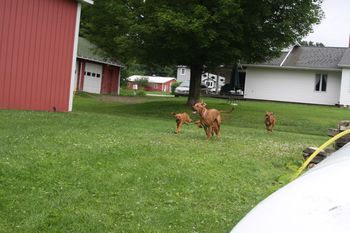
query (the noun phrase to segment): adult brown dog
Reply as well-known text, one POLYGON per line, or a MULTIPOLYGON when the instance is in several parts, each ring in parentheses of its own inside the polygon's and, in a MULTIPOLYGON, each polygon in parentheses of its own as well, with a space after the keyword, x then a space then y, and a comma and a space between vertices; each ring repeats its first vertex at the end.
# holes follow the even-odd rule
POLYGON ((202 102, 198 102, 192 106, 193 110, 196 112, 200 115, 200 120, 195 123, 199 126, 203 126, 204 129, 208 140, 212 138, 211 137, 214 132, 219 140, 221 136, 220 130, 221 120, 221 115, 219 110, 215 109, 208 109, 206 108, 206 104, 202 102))
POLYGON ((177 125, 175 133, 178 134, 180 131, 183 125, 184 124, 191 123, 192 121, 192 120, 186 112, 180 113, 174 113, 173 111, 172 115, 173 114, 176 120, 177 125))
POLYGON ((275 117, 273 112, 266 112, 265 115, 265 123, 266 129, 268 132, 272 132, 274 127, 276 123, 276 117, 275 117))

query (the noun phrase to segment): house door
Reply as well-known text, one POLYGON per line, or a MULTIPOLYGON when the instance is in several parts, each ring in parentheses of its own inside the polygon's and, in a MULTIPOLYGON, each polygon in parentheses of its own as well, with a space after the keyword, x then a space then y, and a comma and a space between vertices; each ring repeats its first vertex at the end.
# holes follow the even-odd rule
POLYGON ((84 80, 83 91, 87 92, 92 93, 100 94, 101 90, 102 69, 102 65, 95 64, 91 63, 86 63, 85 65, 84 80))

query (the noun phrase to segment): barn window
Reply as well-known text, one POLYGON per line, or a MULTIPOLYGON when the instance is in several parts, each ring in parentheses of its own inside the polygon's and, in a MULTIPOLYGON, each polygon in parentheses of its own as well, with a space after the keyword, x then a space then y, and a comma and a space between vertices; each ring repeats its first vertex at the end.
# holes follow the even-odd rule
POLYGON ((327 87, 327 74, 316 74, 315 83, 315 91, 325 92, 327 87))
POLYGON ((100 74, 98 72, 96 75, 97 78, 100 78, 100 74))
POLYGON ((87 76, 91 76, 91 72, 87 72, 87 76))
POLYGON ((96 77, 96 74, 92 72, 92 77, 96 77))

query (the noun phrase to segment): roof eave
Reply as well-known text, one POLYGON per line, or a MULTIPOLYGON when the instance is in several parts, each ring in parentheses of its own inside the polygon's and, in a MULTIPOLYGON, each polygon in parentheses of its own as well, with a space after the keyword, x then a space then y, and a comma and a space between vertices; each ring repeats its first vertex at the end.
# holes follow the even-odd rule
POLYGON ((92 0, 77 0, 78 2, 83 3, 87 3, 93 5, 94 3, 94 1, 92 0))
POLYGON ((125 67, 124 65, 116 63, 108 62, 95 59, 91 58, 85 57, 78 55, 77 58, 78 58, 86 60, 95 62, 109 65, 120 67, 125 67))
POLYGON ((342 70, 339 68, 332 68, 314 67, 303 67, 287 66, 283 66, 265 65, 258 65, 246 64, 242 64, 242 65, 247 67, 264 68, 282 69, 299 70, 313 70, 330 71, 336 71, 340 72, 342 70))
POLYGON ((348 64, 338 64, 338 67, 343 68, 350 68, 350 65, 348 64))

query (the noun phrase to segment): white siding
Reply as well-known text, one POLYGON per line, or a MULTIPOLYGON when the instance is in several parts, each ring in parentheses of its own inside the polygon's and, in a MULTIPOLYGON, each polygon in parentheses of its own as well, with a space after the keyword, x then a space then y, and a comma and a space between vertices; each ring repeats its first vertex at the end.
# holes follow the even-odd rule
POLYGON ((341 82, 340 99, 340 103, 341 105, 350 106, 350 69, 343 69, 342 71, 341 82))
POLYGON ((186 67, 179 66, 177 69, 177 81, 179 82, 188 81, 189 83, 190 79, 190 75, 191 71, 190 68, 186 67))
POLYGON ((279 101, 316 104, 333 105, 339 103, 340 91, 341 73, 334 71, 331 72, 327 71, 317 71, 295 70, 278 69, 268 68, 262 68, 248 67, 246 73, 245 90, 244 97, 250 99, 255 99, 279 101), (315 91, 315 77, 316 73, 328 74, 327 83, 327 90, 324 92, 315 91))

